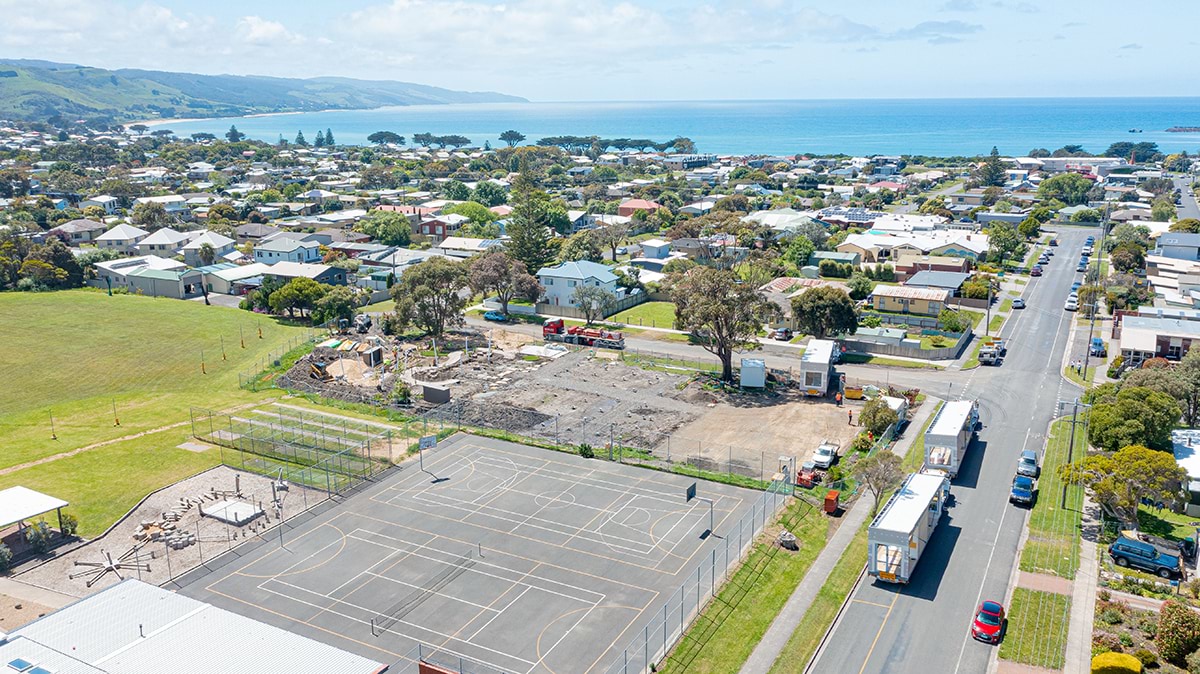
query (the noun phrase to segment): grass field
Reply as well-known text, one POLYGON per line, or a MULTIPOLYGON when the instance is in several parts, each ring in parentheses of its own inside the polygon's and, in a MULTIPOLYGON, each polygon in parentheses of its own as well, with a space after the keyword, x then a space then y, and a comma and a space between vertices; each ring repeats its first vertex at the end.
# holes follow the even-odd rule
MULTIPOLYGON (((52 293, 0 293, 0 323, 0 340, 9 345, 3 369, 6 386, 0 393, 0 436, 7 441, 0 469, 188 421, 190 405, 220 408, 266 399, 269 395, 239 389, 239 373, 254 370, 267 355, 307 332, 249 312, 192 302, 76 290, 52 293), (50 413, 57 439, 51 437, 50 413), (120 426, 114 424, 114 402, 120 426)), ((171 430, 131 439, 0 476, 0 485, 26 484, 72 501, 85 535, 103 528, 145 493, 215 464, 217 458, 176 449, 189 430, 181 425, 171 430)))
POLYGON ((1007 625, 1004 638, 999 650, 999 657, 1005 660, 1042 667, 1053 670, 1060 670, 1065 663, 1066 635, 1070 619, 1071 597, 1064 595, 1018 587, 1014 590, 1007 616, 1007 625))
MULTIPOLYGON (((1067 463, 1071 427, 1068 419, 1054 422, 1042 461, 1041 476, 1038 481, 1037 499, 1028 523, 1029 535, 1020 557, 1020 567, 1022 571, 1047 573, 1070 579, 1074 578, 1079 564, 1079 544, 1083 495, 1083 487, 1067 485, 1058 477, 1058 467, 1067 463)), ((1077 460, 1086 454, 1087 446, 1083 426, 1079 424, 1076 430, 1074 457, 1077 460)))
POLYGON ((943 366, 936 365, 931 363, 867 354, 845 354, 841 358, 842 362, 853 364, 863 364, 896 367, 915 369, 943 369, 943 366))
POLYGON ((674 327, 675 307, 672 302, 650 301, 635 306, 620 312, 608 318, 608 322, 617 323, 623 323, 632 325, 665 328, 670 328, 674 327))

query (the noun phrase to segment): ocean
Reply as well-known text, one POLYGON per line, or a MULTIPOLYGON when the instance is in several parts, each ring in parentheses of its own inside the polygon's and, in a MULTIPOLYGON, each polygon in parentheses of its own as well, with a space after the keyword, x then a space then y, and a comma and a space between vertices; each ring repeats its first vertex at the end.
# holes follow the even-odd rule
POLYGON ((664 141, 680 135, 692 138, 700 152, 723 154, 785 154, 808 153, 965 155, 986 154, 995 145, 1003 155, 1023 155, 1035 148, 1054 149, 1074 143, 1091 152, 1101 152, 1117 141, 1155 142, 1163 152, 1200 153, 1200 133, 1169 133, 1164 130, 1174 126, 1200 126, 1200 98, 936 99, 515 103, 412 106, 166 122, 161 126, 183 136, 202 131, 222 135, 233 125, 252 138, 274 143, 281 135, 290 141, 302 130, 311 144, 319 130, 331 129, 338 144, 365 144, 367 135, 382 129, 410 137, 417 132, 464 135, 480 146, 486 141, 498 147, 498 134, 512 128, 526 135, 529 143, 546 136, 563 135, 640 138, 664 141))

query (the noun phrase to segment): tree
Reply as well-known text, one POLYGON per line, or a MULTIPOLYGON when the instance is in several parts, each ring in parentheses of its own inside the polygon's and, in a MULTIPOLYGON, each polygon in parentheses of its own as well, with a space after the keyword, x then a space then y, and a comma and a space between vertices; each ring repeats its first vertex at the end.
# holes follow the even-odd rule
POLYGON ((321 147, 325 146, 325 137, 323 131, 319 130, 314 142, 314 147, 321 147))
POLYGON ((1018 226, 1018 233, 1026 239, 1032 239, 1037 237, 1040 233, 1041 222, 1037 219, 1033 217, 1026 217, 1018 226))
POLYGON ((466 201, 470 199, 471 193, 470 189, 463 183, 457 180, 448 180, 442 187, 442 194, 447 199, 455 201, 466 201))
POLYGON ((21 266, 21 277, 38 278, 39 284, 54 288, 77 287, 82 285, 84 276, 82 267, 70 249, 59 238, 51 238, 42 244, 36 244, 28 248, 28 255, 21 266), (48 272, 52 277, 43 276, 48 272), (45 262, 45 266, 35 264, 45 262))
POLYGON ((226 132, 225 136, 230 143, 236 143, 245 139, 245 134, 238 131, 235 125, 231 125, 230 129, 226 132))
POLYGON ((503 204, 507 201, 507 194, 504 188, 491 181, 480 181, 471 193, 470 199, 487 207, 497 206, 503 204))
POLYGON ((407 217, 403 214, 398 212, 374 210, 356 224, 355 229, 369 236, 381 244, 389 246, 406 246, 411 243, 412 229, 407 217))
POLYGON ((1145 250, 1150 249, 1150 230, 1147 226, 1133 223, 1122 223, 1114 227, 1109 233, 1105 240, 1105 248, 1110 251, 1125 244, 1133 244, 1145 250))
POLYGON ((859 271, 855 271, 851 276, 847 284, 851 299, 856 300, 862 300, 869 296, 873 290, 874 284, 866 275, 859 271))
POLYGON ((481 204, 474 201, 466 201, 443 209, 443 213, 462 215, 470 219, 473 224, 486 224, 497 220, 499 216, 481 204))
POLYGON ((499 139, 507 144, 510 148, 515 146, 526 139, 526 136, 514 130, 507 130, 500 134, 499 139))
POLYGON ((1012 224, 1000 222, 992 222, 987 231, 989 239, 989 258, 994 258, 1002 267, 1006 259, 1022 253, 1026 245, 1018 230, 1012 224))
POLYGON ((435 337, 441 337, 448 327, 459 325, 463 322, 462 314, 467 301, 461 292, 468 284, 467 265, 436 256, 408 268, 401 276, 400 281, 391 288, 390 293, 396 304, 396 313, 404 325, 414 324, 435 337))
POLYGON ((142 124, 133 124, 128 127, 128 129, 136 132, 140 136, 150 129, 147 125, 142 124))
POLYGON ((332 287, 319 283, 310 278, 300 277, 292 279, 281 287, 270 294, 269 301, 271 310, 277 314, 287 310, 289 317, 295 317, 297 310, 302 317, 307 312, 311 312, 316 304, 332 287))
POLYGON ((1183 218, 1171 224, 1168 230, 1172 232, 1195 233, 1200 233, 1200 220, 1193 218, 1183 218))
POLYGON ((616 299, 613 293, 599 286, 581 285, 572 293, 571 302, 583 313, 588 326, 611 313, 616 299))
POLYGON ((360 295, 353 286, 335 286, 315 302, 312 312, 312 320, 314 324, 324 324, 343 320, 352 321, 360 306, 360 295))
POLYGON ((1110 264, 1119 272, 1132 272, 1142 268, 1145 263, 1145 251, 1141 248, 1135 245, 1129 244, 1124 244, 1113 249, 1109 256, 1110 264))
POLYGON ((887 429, 898 421, 898 414, 887 403, 882 397, 876 397, 866 404, 859 416, 861 425, 877 438, 882 436, 887 429))
POLYGON ((328 147, 332 147, 336 145, 331 129, 327 127, 325 134, 325 145, 328 147))
POLYGON ((629 235, 631 227, 629 223, 613 223, 598 228, 593 231, 599 244, 609 247, 612 258, 611 259, 615 261, 617 257, 617 249, 621 244, 625 242, 629 235))
POLYGON ((984 160, 975 172, 975 179, 980 185, 985 187, 992 186, 1003 186, 1006 181, 1006 168, 1004 163, 1000 156, 997 148, 993 147, 988 158, 984 160))
POLYGON ((1186 471, 1177 464, 1171 452, 1160 451, 1139 445, 1128 445, 1111 454, 1092 454, 1079 461, 1059 467, 1059 477, 1068 483, 1084 485, 1092 491, 1094 499, 1109 516, 1134 529, 1138 527, 1137 511, 1142 499, 1172 503, 1176 500, 1179 483, 1187 479, 1186 471))
POLYGON ((792 310, 798 330, 820 339, 842 334, 853 334, 857 328, 857 316, 853 301, 845 291, 831 286, 819 286, 805 291, 792 299, 792 310))
POLYGON ((938 316, 938 322, 942 329, 948 332, 955 333, 960 333, 964 332, 970 328, 971 324, 970 320, 963 316, 961 312, 948 308, 943 308, 938 316))
POLYGON ((1148 142, 1133 143, 1126 141, 1112 143, 1102 156, 1126 158, 1135 163, 1152 161, 1160 154, 1156 143, 1148 142))
POLYGON ((1094 185, 1092 181, 1077 173, 1062 173, 1043 180, 1038 186, 1038 196, 1045 200, 1056 199, 1068 205, 1077 205, 1086 203, 1088 193, 1094 185))
POLYGON ((899 486, 904 475, 901 458, 897 454, 887 451, 882 451, 858 460, 852 468, 852 473, 860 484, 864 485, 873 498, 873 504, 871 512, 872 518, 877 514, 883 496, 899 486))
POLYGON ((511 204, 513 209, 507 229, 510 239, 505 248, 512 257, 523 262, 528 270, 535 274, 550 262, 552 258, 549 242, 551 236, 549 227, 551 206, 549 196, 534 185, 530 176, 522 172, 513 182, 511 204))
POLYGON ((152 231, 168 225, 171 221, 171 217, 167 213, 164 205, 156 202, 143 202, 135 205, 132 212, 131 222, 135 225, 152 231))
POLYGON ((1091 444, 1111 451, 1127 445, 1142 445, 1154 448, 1169 449, 1171 445, 1170 434, 1181 417, 1180 407, 1171 396, 1145 387, 1123 387, 1117 393, 1114 399, 1095 403, 1090 413, 1089 440, 1091 444))
POLYGON ((801 268, 809 264, 809 260, 816 249, 815 245, 808 237, 801 234, 797 234, 792 236, 783 254, 783 258, 797 268, 801 268))
POLYGON ((680 329, 690 331, 702 347, 719 358, 722 365, 722 381, 733 381, 732 358, 735 350, 755 349, 760 347, 755 338, 764 323, 779 315, 778 307, 758 293, 756 288, 747 284, 738 283, 738 276, 731 270, 703 267, 698 267, 670 279, 667 286, 675 306, 676 326, 680 329))
POLYGON ((600 262, 603 258, 603 254, 597 239, 591 230, 583 230, 568 238, 559 251, 558 260, 562 262, 570 262, 584 260, 592 262, 600 262))
POLYGON ((671 141, 671 146, 675 152, 683 154, 694 154, 696 151, 696 145, 691 139, 684 137, 677 137, 671 141))
POLYGON ((1200 647, 1200 616, 1196 613, 1184 602, 1174 599, 1169 599, 1162 604, 1155 634, 1155 643, 1161 657, 1166 661, 1181 667, 1185 666, 1189 656, 1200 647))
POLYGON ((206 242, 201 244, 197 252, 197 255, 202 265, 212 265, 216 258, 216 250, 210 243, 206 242))
POLYGON ((294 143, 296 145, 304 147, 308 146, 308 143, 305 138, 302 131, 298 131, 294 143))
POLYGON ((1082 223, 1098 223, 1103 216, 1099 210, 1089 208, 1074 213, 1071 217, 1071 222, 1082 223))
MULTIPOLYGON (((196 142, 210 141, 215 140, 216 136, 213 134, 205 132, 200 132, 191 134, 190 138, 196 142)), ((230 128, 233 130, 234 126, 230 128)))
POLYGON ((476 257, 469 263, 468 281, 472 290, 478 293, 493 293, 501 304, 501 312, 507 315, 510 300, 519 298, 534 302, 541 296, 542 288, 535 277, 530 274, 524 264, 501 251, 491 251, 476 257))
POLYGON ((1173 203, 1170 199, 1161 197, 1154 200, 1151 209, 1151 220, 1158 222, 1167 222, 1174 218, 1176 214, 1176 209, 1173 203))
POLYGON ((378 145, 388 144, 401 145, 405 145, 405 137, 390 131, 377 131, 367 136, 367 140, 372 143, 378 145))

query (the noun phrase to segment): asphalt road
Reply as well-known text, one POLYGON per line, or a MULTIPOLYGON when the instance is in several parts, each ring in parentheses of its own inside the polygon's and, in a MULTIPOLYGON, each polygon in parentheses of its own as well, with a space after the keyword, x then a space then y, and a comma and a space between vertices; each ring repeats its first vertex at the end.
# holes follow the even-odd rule
POLYGON ((1174 178, 1173 181, 1176 188, 1180 190, 1182 194, 1181 203, 1177 209, 1177 219, 1192 218, 1200 219, 1200 209, 1190 187, 1191 181, 1190 177, 1174 178))
POLYGON ((1074 398, 1079 390, 1060 376, 1061 365, 1074 313, 1062 310, 1074 274, 1074 262, 1088 232, 1074 228, 1060 232, 1061 245, 1042 278, 1032 279, 1024 294, 1030 307, 1020 312, 1003 330, 1012 343, 1006 361, 998 368, 981 368, 957 374, 956 397, 978 398, 984 425, 966 457, 964 467, 953 484, 954 503, 931 540, 908 586, 863 580, 813 669, 820 673, 986 672, 993 647, 972 641, 968 629, 974 608, 982 598, 1004 600, 1016 558, 1016 549, 1028 512, 1008 505, 1007 497, 1017 458, 1022 448, 1042 449, 1047 426, 1054 415, 1057 399, 1074 398))

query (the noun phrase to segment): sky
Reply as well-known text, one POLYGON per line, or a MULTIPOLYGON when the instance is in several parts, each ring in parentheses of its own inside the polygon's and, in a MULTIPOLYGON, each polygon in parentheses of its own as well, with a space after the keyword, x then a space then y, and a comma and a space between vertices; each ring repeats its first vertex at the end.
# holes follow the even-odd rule
POLYGON ((855 0, 792 2, 784 0, 347 0, 209 0, 188 2, 168 0, 0 0, 0 57, 42 59, 109 68, 138 68, 202 73, 299 77, 330 76, 398 80, 472 91, 497 91, 542 101, 1099 96, 1192 96, 1200 94, 1194 60, 1198 42, 1191 30, 1200 20, 1200 3, 1183 0, 855 0))

